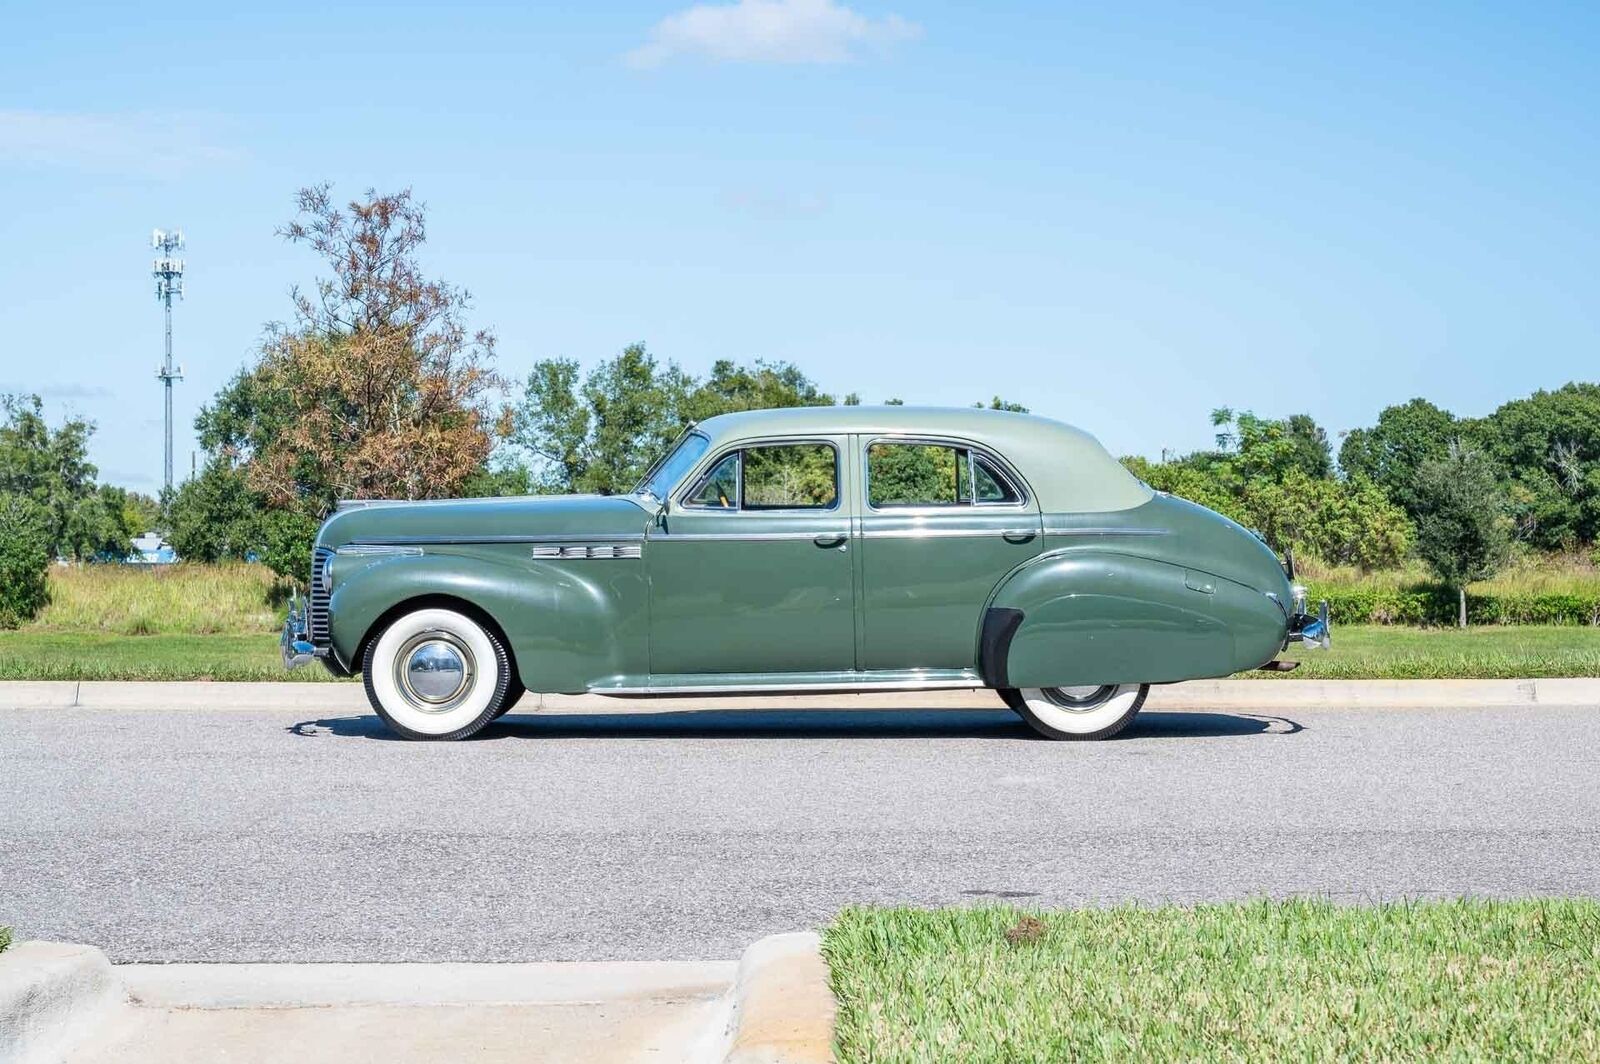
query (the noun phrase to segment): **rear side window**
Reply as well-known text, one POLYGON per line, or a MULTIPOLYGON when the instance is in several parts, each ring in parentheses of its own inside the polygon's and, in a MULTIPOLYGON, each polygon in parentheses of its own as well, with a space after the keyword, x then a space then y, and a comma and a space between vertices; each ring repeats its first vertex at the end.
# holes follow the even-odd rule
POLYGON ((952 507, 1021 502, 1020 494, 990 460, 963 447, 932 443, 879 441, 870 445, 867 454, 868 503, 875 509, 910 507, 952 507))

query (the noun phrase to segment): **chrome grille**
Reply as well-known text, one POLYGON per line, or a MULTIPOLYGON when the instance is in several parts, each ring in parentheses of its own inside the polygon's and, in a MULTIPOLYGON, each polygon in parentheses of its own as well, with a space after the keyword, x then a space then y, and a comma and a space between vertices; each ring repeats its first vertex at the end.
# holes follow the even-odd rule
POLYGON ((325 590, 322 578, 323 567, 331 562, 334 550, 324 547, 314 549, 311 570, 308 623, 310 640, 315 646, 324 647, 330 645, 331 639, 329 616, 329 591, 325 590))

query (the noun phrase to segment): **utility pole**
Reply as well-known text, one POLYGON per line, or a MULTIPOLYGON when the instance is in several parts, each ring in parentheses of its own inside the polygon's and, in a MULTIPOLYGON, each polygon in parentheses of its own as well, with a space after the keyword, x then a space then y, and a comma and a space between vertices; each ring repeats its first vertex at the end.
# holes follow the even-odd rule
POLYGON ((153 230, 151 246, 162 254, 153 261, 152 274, 156 281, 156 296, 163 303, 165 319, 165 348, 164 361, 156 375, 164 385, 165 415, 164 485, 169 492, 173 485, 173 420, 172 387, 174 381, 183 379, 181 366, 174 368, 172 357, 172 304, 174 295, 181 299, 183 294, 184 260, 174 257, 174 253, 184 248, 184 237, 181 230, 165 231, 153 230))

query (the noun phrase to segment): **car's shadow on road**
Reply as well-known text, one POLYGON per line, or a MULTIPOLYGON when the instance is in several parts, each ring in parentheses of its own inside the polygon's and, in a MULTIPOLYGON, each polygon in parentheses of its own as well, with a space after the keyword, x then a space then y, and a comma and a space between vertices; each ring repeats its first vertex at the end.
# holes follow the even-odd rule
MULTIPOLYGON (((469 741, 590 739, 717 738, 742 739, 851 738, 965 738, 1043 741, 1010 710, 720 709, 685 709, 647 712, 511 714, 489 725, 469 741)), ((1113 741, 1296 734, 1304 729, 1299 723, 1279 716, 1225 712, 1182 711, 1145 711, 1113 741)), ((292 734, 402 741, 373 714, 304 721, 287 728, 292 734)))

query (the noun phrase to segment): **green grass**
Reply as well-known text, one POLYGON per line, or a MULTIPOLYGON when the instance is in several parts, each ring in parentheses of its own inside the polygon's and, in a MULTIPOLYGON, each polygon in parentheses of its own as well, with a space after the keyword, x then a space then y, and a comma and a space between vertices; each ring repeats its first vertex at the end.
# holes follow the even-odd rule
POLYGON ((26 630, 0 633, 0 680, 118 680, 317 681, 334 679, 323 667, 315 664, 290 672, 283 669, 276 636, 265 634, 118 636, 99 633, 65 633, 26 630))
POLYGON ((101 632, 121 635, 192 634, 275 632, 282 622, 287 590, 265 566, 238 563, 215 565, 182 563, 168 566, 89 565, 51 568, 49 583, 51 602, 25 630, 63 632, 101 632))
POLYGON ((840 1063, 1038 1061, 1600 1060, 1600 905, 1590 900, 1501 902, 1475 901, 1342 908, 1314 900, 1178 907, 1039 912, 1031 929, 1018 909, 845 909, 823 935, 823 948, 838 1006, 834 1047, 840 1063))
MULTIPOLYGON (((1335 626, 1332 651, 1293 649, 1283 656, 1303 663, 1292 674, 1249 672, 1243 677, 1291 681, 1296 679, 1515 678, 1600 675, 1600 628, 1499 626, 1458 630, 1414 629, 1385 626, 1335 626)), ((319 680, 332 679, 319 665, 288 673, 282 669, 275 634, 164 635, 127 637, 95 632, 56 632, 31 629, 0 633, 0 680, 319 680)))
POLYGON ((1600 676, 1600 628, 1565 626, 1484 626, 1465 629, 1422 629, 1392 626, 1333 626, 1333 649, 1324 651, 1293 646, 1280 657, 1301 662, 1301 666, 1292 673, 1252 672, 1244 675, 1257 678, 1314 679, 1511 678, 1600 676))

